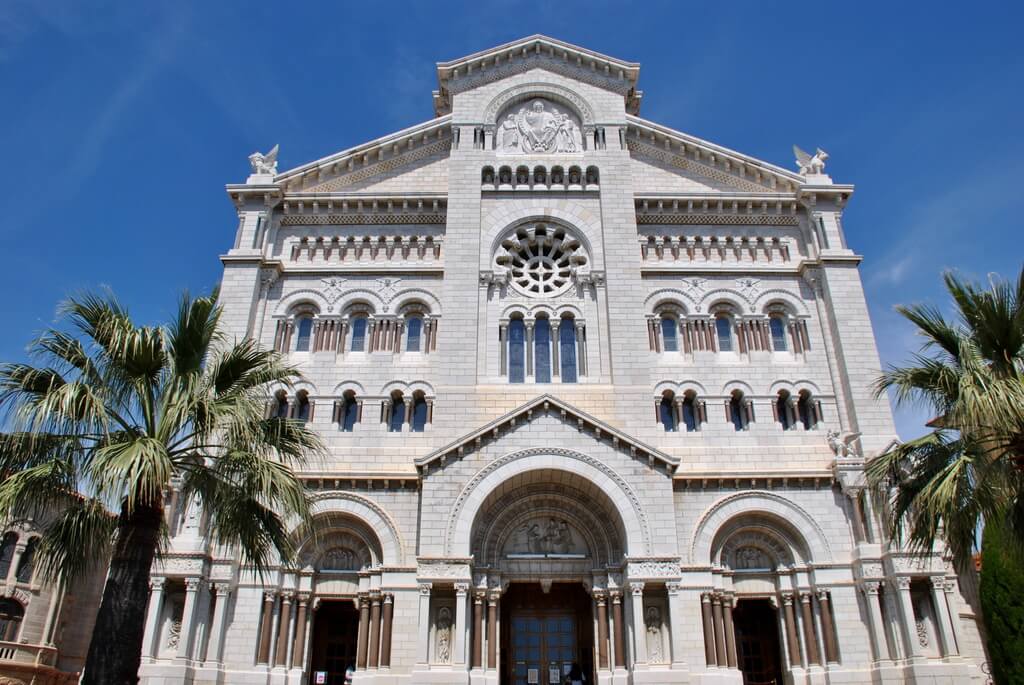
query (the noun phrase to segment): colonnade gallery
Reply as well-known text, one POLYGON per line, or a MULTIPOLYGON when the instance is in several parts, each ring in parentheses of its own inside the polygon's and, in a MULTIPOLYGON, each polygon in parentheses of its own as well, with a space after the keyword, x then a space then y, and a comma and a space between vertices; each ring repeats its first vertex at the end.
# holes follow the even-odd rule
MULTIPOLYGON (((306 380, 268 393, 267 411, 306 422, 322 435, 329 454, 301 473, 314 501, 313 526, 296 530, 299 560, 259 577, 209 540, 202 508, 179 499, 169 504, 170 552, 154 569, 141 673, 143 683, 313 684, 369 683, 553 685, 581 678, 588 683, 689 683, 964 682, 981 677, 982 647, 969 593, 941 553, 915 558, 886 537, 873 501, 864 492, 863 465, 896 439, 890 407, 871 392, 880 364, 859 273, 858 226, 842 219, 855 187, 831 180, 823 150, 788 158, 789 141, 778 141, 782 166, 762 161, 641 117, 640 65, 542 36, 533 36, 438 65, 431 120, 282 171, 275 151, 251 155, 252 175, 226 189, 239 217, 234 238, 226 230, 222 298, 229 335, 255 338, 300 367, 306 380)), ((41 644, 73 631, 67 615, 52 621, 50 636, 22 635, 41 644)), ((57 642, 61 667, 74 671, 84 649, 57 642)), ((49 602, 48 590, 27 586, 25 611, 49 602)))

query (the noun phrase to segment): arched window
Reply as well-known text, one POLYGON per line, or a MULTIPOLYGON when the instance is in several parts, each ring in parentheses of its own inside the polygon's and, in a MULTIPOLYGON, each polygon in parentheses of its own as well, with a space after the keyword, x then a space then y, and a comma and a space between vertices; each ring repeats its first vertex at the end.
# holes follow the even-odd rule
POLYGON ((788 430, 792 428, 794 423, 790 407, 790 393, 784 390, 779 392, 775 406, 776 417, 784 430, 788 430))
POLYGON ((296 351, 304 352, 310 350, 313 326, 313 318, 310 316, 302 316, 297 321, 296 351))
POLYGON ((551 331, 549 319, 542 317, 536 320, 534 330, 535 378, 537 383, 550 383, 551 379, 551 331))
POLYGON ((273 416, 277 418, 287 418, 289 413, 289 408, 287 399, 287 395, 284 390, 279 390, 275 395, 275 401, 276 403, 273 410, 273 416))
POLYGON ((695 393, 691 392, 686 393, 681 406, 682 424, 687 432, 694 432, 699 430, 701 419, 699 412, 699 408, 695 393))
POLYGON ((414 314, 406 319, 406 328, 407 334, 406 351, 411 352, 419 352, 421 347, 421 337, 423 318, 414 314))
POLYGON ((482 169, 482 184, 487 185, 493 185, 495 181, 495 173, 493 167, 487 166, 482 169))
POLYGON ((302 422, 308 422, 311 420, 312 412, 312 406, 308 396, 308 392, 304 390, 297 392, 296 399, 296 407, 295 418, 302 422))
POLYGON ((340 408, 339 425, 341 430, 345 432, 352 432, 358 420, 358 403, 354 392, 350 390, 344 393, 340 408))
POLYGON ((0 583, 6 578, 9 572, 18 539, 18 535, 13 532, 7 532, 3 537, 0 543, 0 583))
POLYGON ((21 604, 14 599, 2 598, 0 601, 0 640, 11 642, 17 642, 19 630, 24 614, 24 610, 21 604))
POLYGON ((35 554, 39 539, 38 537, 33 537, 28 542, 19 562, 16 572, 16 579, 18 582, 27 583, 31 582, 35 566, 35 554))
POLYGON ((509 383, 525 383, 525 325, 522 318, 513 318, 508 325, 509 347, 509 383))
POLYGON ((428 421, 428 405, 422 392, 416 392, 413 396, 413 400, 411 424, 411 428, 413 432, 423 432, 428 421))
POLYGON ((675 352, 679 350, 678 341, 678 323, 674 317, 664 315, 661 319, 661 324, 664 350, 667 352, 675 352))
POLYGON ((726 315, 722 314, 717 316, 715 322, 719 351, 724 352, 730 352, 733 350, 732 329, 732 320, 726 315))
POLYGON ((401 392, 396 391, 392 394, 388 427, 389 432, 401 432, 403 423, 405 422, 405 408, 404 397, 401 392))
POLYGON ((577 383, 577 355, 576 351, 577 337, 575 322, 570 316, 562 319, 559 329, 559 350, 561 379, 563 383, 577 383))
POLYGON ((658 408, 660 421, 666 432, 674 432, 678 430, 676 415, 674 404, 675 399, 674 394, 670 391, 666 391, 663 395, 658 408))
POLYGON ((368 321, 365 316, 352 317, 352 336, 350 348, 352 352, 359 352, 364 351, 365 347, 368 321))
POLYGON ((820 419, 818 405, 817 401, 812 398, 809 392, 805 390, 800 393, 797 404, 797 412, 799 419, 805 430, 811 430, 816 427, 820 419))
POLYGON ((743 393, 737 390, 733 392, 728 402, 728 418, 736 431, 742 431, 747 429, 749 420, 747 404, 744 400, 743 393))
POLYGON ((786 351, 787 347, 784 318, 780 315, 772 315, 769 320, 769 324, 772 342, 772 349, 775 351, 786 351))

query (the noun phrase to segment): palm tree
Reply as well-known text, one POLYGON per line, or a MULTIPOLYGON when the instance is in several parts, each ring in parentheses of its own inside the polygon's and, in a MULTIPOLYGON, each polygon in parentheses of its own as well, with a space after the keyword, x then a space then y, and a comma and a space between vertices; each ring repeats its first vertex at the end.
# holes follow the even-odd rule
POLYGON ((69 300, 60 310, 67 329, 51 328, 34 341, 29 350, 46 365, 0 364, 0 407, 10 431, 0 434, 0 517, 32 519, 41 529, 38 566, 47 579, 66 583, 109 562, 109 569, 81 683, 117 685, 137 683, 151 567, 165 540, 164 496, 176 482, 186 502, 200 503, 209 519, 211 542, 237 549, 241 561, 261 570, 278 558, 286 561, 293 555, 287 521, 308 515, 306 491, 290 467, 323 449, 316 435, 297 421, 264 417, 269 385, 295 383, 299 372, 250 340, 229 344, 219 327, 220 312, 215 293, 208 297, 183 297, 176 317, 167 327, 137 326, 112 296, 90 295, 69 300))
POLYGON ((955 304, 956 320, 949 321, 937 308, 927 305, 900 306, 896 309, 916 326, 925 343, 906 367, 891 367, 876 381, 878 395, 892 390, 897 404, 922 403, 934 412, 930 433, 897 446, 872 460, 867 467, 867 478, 884 504, 890 536, 918 551, 931 550, 937 538, 943 538, 961 569, 966 569, 976 546, 979 527, 984 520, 1004 522, 1009 539, 1024 547, 1024 331, 1024 269, 1014 284, 994 278, 987 289, 947 272, 943 281, 955 304))

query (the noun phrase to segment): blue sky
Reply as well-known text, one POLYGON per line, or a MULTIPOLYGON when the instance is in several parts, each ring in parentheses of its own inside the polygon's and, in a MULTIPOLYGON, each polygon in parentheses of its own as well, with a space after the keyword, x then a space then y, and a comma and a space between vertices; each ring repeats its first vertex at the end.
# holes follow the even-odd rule
MULTIPOLYGON (((1022 263, 1020 212, 1014 210, 1024 175, 1024 48, 1018 34, 1024 11, 1022 3, 637 2, 307 3, 203 2, 144 3, 5 0, 0 6, 0 182, 5 200, 0 217, 0 286, 5 294, 0 360, 22 359, 29 338, 52 321, 56 304, 69 293, 102 285, 111 287, 141 321, 160 321, 169 315, 181 290, 206 291, 220 278, 218 256, 230 246, 237 222, 222 185, 246 178, 248 153, 280 143, 283 169, 429 119, 435 63, 538 32, 642 64, 643 117, 792 169, 791 144, 827 149, 832 178, 858 187, 843 221, 851 247, 865 256, 862 273, 884 362, 898 362, 918 346, 912 332, 892 310, 897 302, 944 301, 939 274, 949 267, 981 279, 991 272, 1014 275, 1022 263)), ((898 426, 904 438, 920 431, 920 412, 899 411, 898 426)))

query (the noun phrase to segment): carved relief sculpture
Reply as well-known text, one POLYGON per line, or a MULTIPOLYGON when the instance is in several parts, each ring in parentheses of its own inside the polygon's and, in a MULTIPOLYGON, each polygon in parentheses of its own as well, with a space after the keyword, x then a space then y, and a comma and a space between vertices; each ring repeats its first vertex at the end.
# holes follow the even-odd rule
POLYGON ((567 521, 550 517, 546 519, 532 519, 522 524, 506 547, 506 553, 513 556, 518 555, 580 555, 584 553, 584 546, 578 543, 578 534, 573 531, 567 521))
POLYGON ((662 622, 660 608, 653 606, 648 606, 645 611, 645 621, 647 638, 648 656, 649 663, 657 664, 665 662, 661 626, 662 622))
POLYGON ((451 659, 451 629, 452 625, 451 610, 446 607, 442 607, 438 612, 436 628, 436 658, 439 663, 449 663, 451 659))
POLYGON ((497 143, 497 151, 507 154, 570 153, 582 152, 583 147, 581 130, 573 115, 560 111, 545 100, 537 99, 532 101, 528 107, 521 107, 516 114, 508 113, 498 126, 497 143))

